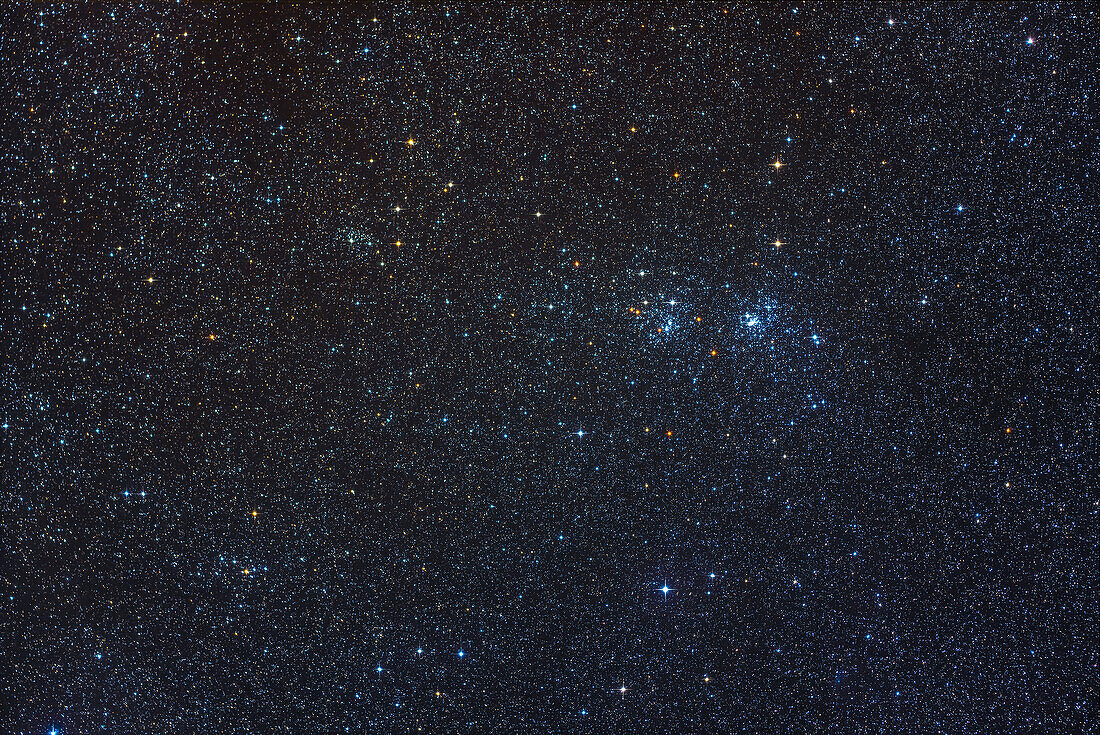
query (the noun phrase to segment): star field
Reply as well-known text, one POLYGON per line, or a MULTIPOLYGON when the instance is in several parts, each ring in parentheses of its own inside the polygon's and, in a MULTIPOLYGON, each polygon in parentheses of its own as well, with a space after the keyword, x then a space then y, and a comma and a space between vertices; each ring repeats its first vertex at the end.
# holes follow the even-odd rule
POLYGON ((1096 11, 1085 3, 970 4, 916 3, 389 5, 11 3, 0 11, 4 110, 0 410, 4 545, 0 571, 1 731, 16 733, 438 733, 1087 732, 1097 721, 1096 260, 1096 11))

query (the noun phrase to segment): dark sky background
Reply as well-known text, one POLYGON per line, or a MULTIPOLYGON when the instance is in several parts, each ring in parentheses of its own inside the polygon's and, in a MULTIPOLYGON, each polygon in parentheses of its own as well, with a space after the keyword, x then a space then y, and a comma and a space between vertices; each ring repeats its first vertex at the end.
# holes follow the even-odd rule
POLYGON ((2 272, 0 398, 3 534, 0 570, 1 730, 14 733, 654 732, 1084 732, 1097 721, 1096 250, 1097 13, 1089 4, 570 4, 409 6, 9 3, 0 12, 2 272))

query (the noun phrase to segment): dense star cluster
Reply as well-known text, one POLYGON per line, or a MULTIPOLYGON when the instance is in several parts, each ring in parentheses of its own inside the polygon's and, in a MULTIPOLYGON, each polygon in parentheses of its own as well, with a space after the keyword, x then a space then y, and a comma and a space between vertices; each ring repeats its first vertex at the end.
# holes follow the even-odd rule
POLYGON ((1083 732, 1097 723, 1096 288, 1097 11, 1086 4, 797 4, 290 5, 13 3, 0 10, 3 99, 0 431, 3 483, 1 731, 15 733, 436 733, 1083 732))

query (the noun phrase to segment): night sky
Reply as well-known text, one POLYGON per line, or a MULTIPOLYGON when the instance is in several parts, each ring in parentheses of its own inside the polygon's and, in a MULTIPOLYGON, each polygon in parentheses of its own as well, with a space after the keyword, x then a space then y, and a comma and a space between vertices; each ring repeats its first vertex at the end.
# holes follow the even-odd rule
POLYGON ((1087 732, 1098 721, 1096 413, 1098 14, 1089 4, 901 4, 401 6, 22 3, 0 9, 3 121, 0 451, 4 526, 0 570, 0 731, 15 733, 672 733, 1087 732))

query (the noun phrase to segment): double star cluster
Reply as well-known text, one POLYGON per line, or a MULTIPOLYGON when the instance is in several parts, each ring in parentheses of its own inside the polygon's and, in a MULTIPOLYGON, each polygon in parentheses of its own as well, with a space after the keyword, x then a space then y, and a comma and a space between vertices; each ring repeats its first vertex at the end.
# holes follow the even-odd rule
POLYGON ((829 3, 405 5, 12 3, 0 10, 4 100, 0 409, 4 542, 0 578, 4 733, 1080 732, 1096 722, 1097 516, 1095 477, 1097 14, 1086 4, 829 3))

